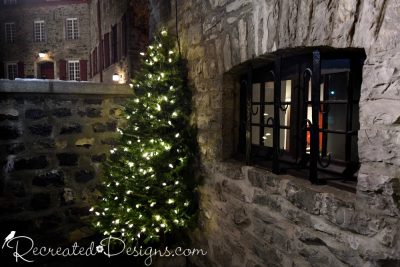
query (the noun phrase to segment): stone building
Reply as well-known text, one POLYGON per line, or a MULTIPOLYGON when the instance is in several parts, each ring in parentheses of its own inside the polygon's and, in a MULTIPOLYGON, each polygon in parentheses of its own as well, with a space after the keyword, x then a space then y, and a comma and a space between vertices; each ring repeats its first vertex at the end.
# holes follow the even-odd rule
POLYGON ((201 147, 202 171, 205 181, 200 190, 201 215, 198 229, 191 234, 195 244, 208 250, 208 257, 193 260, 197 266, 398 266, 400 260, 399 227, 399 184, 400 156, 399 129, 400 108, 399 87, 400 32, 397 26, 400 21, 400 6, 397 0, 379 1, 362 0, 346 1, 316 1, 240 0, 178 1, 177 18, 175 12, 175 1, 154 1, 152 3, 152 19, 159 26, 168 25, 174 33, 176 18, 184 57, 188 61, 189 78, 194 95, 194 121, 198 128, 198 141, 201 147))
POLYGON ((117 77, 119 83, 124 83, 133 75, 133 70, 137 67, 139 51, 144 47, 148 40, 148 6, 145 1, 138 1, 126 0, 118 1, 59 0, 55 1, 41 0, 16 0, 1 2, 0 21, 2 27, 1 50, 0 54, 1 62, 0 77, 9 79, 20 78, 29 78, 70 80, 102 82, 113 83, 113 75, 117 77))
POLYGON ((143 50, 148 40, 148 18, 149 14, 147 1, 141 0, 132 0, 110 1, 93 0, 89 3, 91 27, 90 38, 90 72, 91 80, 98 82, 105 82, 110 83, 114 82, 125 83, 133 76, 133 72, 137 68, 139 55, 140 51, 143 50))
MULTIPOLYGON (((191 246, 208 250, 207 257, 188 257, 192 266, 398 266, 400 262, 400 201, 400 144, 399 140, 400 96, 399 62, 400 58, 400 5, 397 0, 341 0, 337 1, 251 0, 157 0, 125 2, 113 5, 101 0, 89 2, 89 21, 94 21, 88 46, 89 76, 96 81, 109 82, 115 73, 123 80, 131 74, 148 31, 166 26, 173 35, 176 25, 183 55, 187 61, 190 88, 193 92, 193 122, 197 126, 201 157, 198 173, 204 181, 200 187, 200 213, 197 227, 190 230, 191 246), (141 40, 136 47, 129 41, 123 49, 123 23, 126 19, 137 28, 127 34, 141 40), (108 43, 111 54, 104 52, 108 43)), ((69 95, 63 82, 36 85, 26 92, 26 84, 17 81, 21 95, 12 94, 13 81, 0 81, 1 105, 9 107, 0 111, 0 142, 3 159, 15 159, 17 170, 3 175, 0 224, 2 231, 16 225, 22 229, 29 225, 29 231, 52 236, 56 233, 68 242, 90 235, 84 222, 91 198, 95 197, 95 178, 103 155, 113 142, 112 136, 116 123, 121 123, 118 110, 125 96, 117 97, 117 86, 107 94, 107 87, 80 90, 75 84, 73 95, 69 95), (61 170, 62 178, 53 174, 52 170, 61 170), (34 142, 37 136, 50 144, 34 142), (68 202, 68 193, 73 194, 73 203, 68 202), (73 188, 65 195, 65 188, 73 188), (79 125, 70 125, 76 119, 79 125), (53 91, 61 95, 47 94, 53 91)))
POLYGON ((87 62, 89 58, 90 42, 90 27, 88 1, 84 0, 65 0, 61 1, 31 0, 16 0, 14 1, 2 1, 0 12, 1 36, 1 49, 0 54, 1 62, 0 77, 11 79, 18 78, 28 78, 72 80, 88 80, 87 62))

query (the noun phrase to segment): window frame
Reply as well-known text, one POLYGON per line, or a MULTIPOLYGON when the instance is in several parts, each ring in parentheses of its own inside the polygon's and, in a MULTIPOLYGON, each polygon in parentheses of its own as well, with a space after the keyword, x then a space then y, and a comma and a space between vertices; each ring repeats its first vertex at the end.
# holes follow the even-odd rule
POLYGON ((5 35, 5 42, 8 43, 14 43, 15 41, 15 35, 16 29, 15 22, 6 22, 4 23, 5 35), (8 26, 10 26, 9 30, 8 27, 8 26))
POLYGON ((69 17, 71 18, 66 18, 65 28, 66 34, 66 39, 69 40, 76 40, 80 38, 79 27, 79 22, 78 18, 74 17, 75 18, 69 17), (71 22, 71 31, 69 31, 69 22, 71 22))
POLYGON ((7 62, 5 63, 5 67, 6 75, 7 79, 12 80, 16 80, 14 79, 18 78, 18 63, 16 62, 7 62), (9 67, 14 65, 15 69, 14 77, 11 77, 10 79, 10 74, 9 67))
POLYGON ((361 58, 362 63, 366 55, 359 53, 355 55, 345 51, 322 51, 315 49, 314 51, 296 52, 290 56, 274 55, 274 60, 261 67, 255 68, 249 65, 246 75, 241 76, 240 98, 239 151, 245 154, 247 164, 254 163, 269 166, 275 174, 279 174, 291 169, 301 169, 308 170, 308 177, 311 182, 317 184, 325 184, 327 180, 354 180, 354 175, 358 169, 359 162, 352 162, 352 137, 357 135, 359 124, 356 130, 352 129, 353 103, 360 100, 353 100, 352 89, 355 85, 360 91, 361 83, 362 64, 354 63, 361 58), (320 98, 322 77, 321 72, 321 53, 323 61, 345 57, 350 59, 352 64, 349 71, 353 76, 348 78, 347 101, 331 101, 320 98), (320 121, 319 115, 324 112, 324 106, 336 104, 346 105, 346 127, 345 131, 331 130, 324 126, 312 125, 311 121, 320 121), (320 147, 322 136, 328 134, 345 134, 345 160, 342 167, 343 173, 338 174, 336 168, 342 163, 326 153, 326 143, 324 152, 324 146, 320 147), (290 73, 287 69, 291 68, 296 65, 295 75, 299 75, 297 82, 298 89, 291 87, 291 99, 289 103, 281 99, 281 84, 290 73), (296 114, 290 116, 290 124, 281 125, 280 114, 285 113, 289 106, 296 114), (280 142, 282 130, 289 132, 289 150, 282 149, 280 142), (265 100, 265 87, 267 83, 273 81, 273 102, 265 100), (264 146, 262 138, 265 134, 267 128, 272 129, 272 147, 264 146), (259 89, 258 102, 253 101, 253 86, 259 83, 259 89), (266 105, 273 106, 273 116, 264 119, 266 105), (312 120, 303 125, 307 116, 308 109, 302 110, 310 105, 312 109, 312 120), (321 178, 320 173, 330 173, 335 175, 328 178, 321 178), (307 154, 307 133, 309 133, 311 146, 307 154), (253 134, 258 134, 259 142, 254 144, 253 134), (311 100, 307 95, 311 82, 311 100), (289 60, 294 60, 297 64, 287 64, 289 60), (302 88, 307 88, 307 93, 301 93, 302 88), (253 123, 253 118, 259 119, 259 123, 253 123), (309 77, 299 77, 308 73, 309 77), (308 84, 300 84, 306 80, 308 84), (255 105, 259 110, 254 110, 255 105), (301 74, 300 70, 305 70, 301 74), (307 96, 304 100, 303 95, 307 96), (289 130, 293 127, 294 131, 289 130))
POLYGON ((39 19, 34 21, 34 42, 46 42, 46 28, 45 30, 46 25, 45 20, 39 20, 39 19), (36 26, 39 25, 39 27, 36 26), (39 32, 36 31, 39 30, 39 32))
POLYGON ((78 60, 68 60, 67 62, 67 66, 68 80, 73 81, 80 81, 80 61, 78 60), (72 64, 73 68, 72 72, 73 70, 72 76, 71 73, 71 66, 72 64))

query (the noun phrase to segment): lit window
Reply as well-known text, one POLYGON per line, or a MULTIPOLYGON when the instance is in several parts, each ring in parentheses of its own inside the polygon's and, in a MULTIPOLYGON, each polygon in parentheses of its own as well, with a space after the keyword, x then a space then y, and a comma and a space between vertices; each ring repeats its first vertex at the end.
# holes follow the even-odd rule
POLYGON ((44 42, 45 40, 45 24, 44 20, 38 20, 34 22, 34 36, 35 42, 44 42))
POLYGON ((80 80, 80 70, 79 61, 75 60, 71 61, 68 61, 68 68, 69 80, 80 80))
POLYGON ((13 43, 15 38, 15 23, 11 22, 13 23, 5 23, 5 39, 7 43, 13 43))
POLYGON ((17 4, 17 0, 3 0, 3 4, 6 5, 13 5, 17 4))
POLYGON ((322 183, 327 180, 338 179, 355 180, 359 164, 357 144, 359 102, 361 82, 361 73, 364 57, 361 51, 327 51, 321 52, 317 50, 312 53, 276 57, 274 61, 266 62, 265 67, 249 70, 248 74, 242 78, 241 99, 240 150, 246 153, 247 160, 272 167, 274 174, 296 170, 297 173, 302 169, 306 170, 311 181, 315 183, 322 183), (335 174, 329 176, 325 173, 335 174))
POLYGON ((11 80, 14 80, 17 76, 18 71, 17 66, 17 64, 15 63, 7 63, 7 69, 6 67, 7 73, 7 78, 11 80))
POLYGON ((79 37, 78 20, 77 18, 67 18, 66 23, 66 35, 67 39, 71 40, 74 39, 78 39, 79 37))

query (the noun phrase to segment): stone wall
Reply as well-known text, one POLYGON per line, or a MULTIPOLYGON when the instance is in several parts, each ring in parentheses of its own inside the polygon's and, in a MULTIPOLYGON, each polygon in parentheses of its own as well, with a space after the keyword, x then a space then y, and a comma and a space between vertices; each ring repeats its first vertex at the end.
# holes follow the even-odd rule
MULTIPOLYGON (((199 130, 198 140, 200 145, 205 183, 201 187, 201 214, 198 229, 191 235, 196 246, 206 248, 210 257, 193 260, 197 266, 389 266, 399 263, 400 258, 399 230, 399 187, 400 145, 399 141, 400 91, 398 62, 400 58, 400 32, 396 26, 400 21, 400 3, 395 0, 294 1, 290 0, 211 0, 205 1, 189 0, 179 2, 178 10, 179 32, 183 53, 188 60, 190 82, 194 92, 194 120, 199 130), (364 49, 367 56, 363 71, 360 107, 360 125, 358 146, 361 168, 358 174, 357 192, 352 194, 327 186, 316 187, 303 180, 287 176, 277 176, 257 168, 245 166, 242 162, 226 161, 235 151, 237 137, 235 112, 238 108, 237 97, 237 83, 241 66, 254 58, 259 60, 272 53, 286 48, 326 46, 337 48, 355 47, 364 49)), ((152 0, 151 5, 155 27, 166 25, 174 32, 174 1, 164 1, 152 0)))
MULTIPOLYGON (((121 56, 117 62, 103 69, 103 82, 108 83, 113 83, 112 78, 113 74, 116 73, 122 76, 121 82, 128 82, 133 76, 134 71, 139 67, 139 54, 145 47, 148 42, 149 37, 148 32, 148 27, 149 13, 147 0, 122 0, 100 1, 101 25, 102 36, 99 39, 98 32, 97 6, 99 1, 90 1, 89 7, 90 9, 90 21, 91 25, 90 40, 90 48, 92 52, 99 45, 99 41, 104 40, 104 34, 110 33, 110 48, 111 50, 112 26, 117 24, 118 46, 118 52, 121 56), (124 15, 126 16, 127 30, 126 34, 127 42, 127 55, 123 55, 122 50, 122 29, 121 20, 124 15)), ((100 81, 100 74, 98 73, 92 77, 92 80, 97 82, 100 81)), ((100 53, 98 56, 98 63, 100 66, 100 53)))
POLYGON ((17 81, 0 81, 0 162, 2 167, 0 171, 0 229, 2 235, 12 230, 32 236, 44 242, 54 242, 58 245, 76 240, 92 234, 86 220, 90 203, 97 197, 95 186, 101 176, 101 165, 110 149, 115 142, 116 130, 123 122, 120 117, 121 113, 121 106, 131 91, 128 86, 116 85, 106 85, 73 82, 17 81))

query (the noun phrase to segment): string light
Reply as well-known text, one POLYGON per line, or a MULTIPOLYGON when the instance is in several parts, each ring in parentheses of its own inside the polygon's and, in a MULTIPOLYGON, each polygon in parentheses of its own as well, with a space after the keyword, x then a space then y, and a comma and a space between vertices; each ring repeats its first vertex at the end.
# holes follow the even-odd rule
POLYGON ((90 208, 90 212, 95 213, 97 220, 91 223, 104 234, 118 233, 120 237, 130 242, 157 239, 164 233, 178 229, 186 223, 180 218, 188 216, 189 200, 182 202, 182 196, 187 193, 186 185, 182 182, 185 177, 180 177, 181 173, 185 173, 190 157, 192 148, 188 146, 191 142, 186 142, 183 138, 190 138, 190 126, 185 118, 191 114, 184 114, 190 104, 179 90, 186 90, 183 77, 178 65, 180 58, 176 57, 174 42, 166 41, 168 37, 166 30, 162 30, 155 43, 149 46, 147 50, 139 54, 143 57, 143 69, 139 71, 136 80, 129 82, 135 96, 126 102, 123 117, 128 121, 127 125, 116 129, 118 141, 114 148, 110 148, 110 154, 115 154, 107 160, 107 168, 105 168, 105 181, 102 190, 102 201, 90 208))

